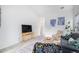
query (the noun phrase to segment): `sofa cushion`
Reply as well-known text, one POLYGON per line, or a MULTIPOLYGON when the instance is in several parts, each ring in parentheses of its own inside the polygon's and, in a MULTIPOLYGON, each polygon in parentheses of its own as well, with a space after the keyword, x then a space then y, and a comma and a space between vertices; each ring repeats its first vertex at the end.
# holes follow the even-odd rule
POLYGON ((79 39, 79 33, 72 33, 71 36, 73 38, 76 40, 78 37, 79 39))

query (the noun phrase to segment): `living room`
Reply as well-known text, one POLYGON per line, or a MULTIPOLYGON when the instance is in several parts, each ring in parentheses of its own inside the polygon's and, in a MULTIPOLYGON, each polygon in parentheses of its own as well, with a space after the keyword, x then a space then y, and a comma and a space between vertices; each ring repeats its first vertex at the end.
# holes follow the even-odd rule
MULTIPOLYGON (((33 51, 34 47, 33 45, 37 42, 41 42, 41 44, 43 40, 44 43, 50 43, 54 41, 49 40, 55 37, 58 39, 56 40, 60 39, 58 40, 60 41, 56 41, 55 39, 54 44, 61 44, 61 39, 58 38, 61 38, 56 36, 59 34, 59 35, 63 35, 63 36, 67 34, 68 35, 73 32, 79 33, 78 32, 78 23, 79 13, 78 9, 79 11, 79 6, 77 5, 73 6, 75 5, 2 5, 0 6, 1 14, 0 12, 1 16, 0 19, 1 17, 0 23, 1 21, 0 30, 0 52, 8 52, 13 53, 11 52, 17 53, 31 53, 35 51, 33 51), (29 29, 27 30, 23 30, 24 27, 31 27, 29 28, 32 30, 28 31, 29 29), (29 25, 31 26, 26 26, 29 25), (46 39, 48 40, 45 40, 46 39), (15 51, 16 49, 16 52, 15 51)), ((69 42, 72 42, 72 38, 70 38, 69 42)), ((71 51, 74 52, 76 51, 71 51)))

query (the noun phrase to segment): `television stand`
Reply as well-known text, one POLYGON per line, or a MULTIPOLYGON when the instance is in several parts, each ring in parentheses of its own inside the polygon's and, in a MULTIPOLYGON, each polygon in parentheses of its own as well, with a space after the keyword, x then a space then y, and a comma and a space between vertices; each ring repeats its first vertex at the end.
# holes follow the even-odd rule
POLYGON ((33 32, 25 32, 27 33, 22 33, 22 41, 26 41, 32 39, 33 36, 33 32))

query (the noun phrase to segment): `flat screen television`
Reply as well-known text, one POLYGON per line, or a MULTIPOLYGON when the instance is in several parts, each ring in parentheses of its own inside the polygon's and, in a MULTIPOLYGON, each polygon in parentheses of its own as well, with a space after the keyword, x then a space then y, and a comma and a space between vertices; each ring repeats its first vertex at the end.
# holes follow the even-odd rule
POLYGON ((32 32, 32 25, 22 25, 22 33, 31 32, 32 32))

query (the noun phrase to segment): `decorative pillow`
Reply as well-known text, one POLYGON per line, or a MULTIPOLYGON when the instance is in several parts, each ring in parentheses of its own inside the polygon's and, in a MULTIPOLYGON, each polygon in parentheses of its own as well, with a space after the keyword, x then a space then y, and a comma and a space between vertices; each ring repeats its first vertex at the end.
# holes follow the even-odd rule
POLYGON ((69 40, 71 37, 71 35, 65 35, 67 36, 62 36, 60 37, 66 40, 69 40))
POLYGON ((75 41, 73 38, 70 38, 68 41, 69 44, 73 45, 75 41))

